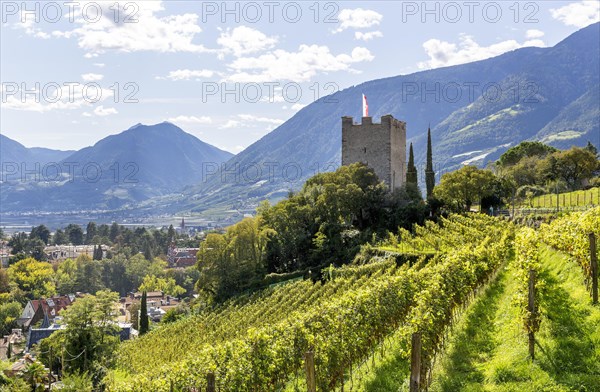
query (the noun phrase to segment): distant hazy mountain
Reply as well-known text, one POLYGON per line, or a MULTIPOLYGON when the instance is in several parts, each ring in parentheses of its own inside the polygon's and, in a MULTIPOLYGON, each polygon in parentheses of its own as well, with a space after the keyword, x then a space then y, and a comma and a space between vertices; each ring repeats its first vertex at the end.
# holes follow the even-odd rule
POLYGON ((0 194, 4 211, 31 209, 49 211, 80 209, 98 209, 117 208, 126 204, 144 201, 151 197, 177 192, 186 185, 197 184, 202 180, 202 163, 212 165, 219 164, 231 158, 232 154, 205 143, 170 123, 165 122, 149 126, 139 124, 119 134, 106 137, 94 145, 73 153, 58 162, 62 172, 58 174, 53 166, 46 173, 42 173, 40 180, 12 181, 3 184, 0 194))
POLYGON ((541 140, 560 147, 586 144, 588 140, 600 146, 599 58, 600 23, 596 23, 573 34, 552 48, 522 48, 486 60, 367 82, 341 91, 310 104, 276 129, 227 162, 229 169, 238 165, 242 174, 246 171, 253 174, 234 178, 230 176, 216 176, 206 184, 188 189, 188 198, 176 204, 173 209, 199 211, 213 205, 234 206, 241 204, 255 205, 260 199, 281 197, 290 188, 295 188, 316 171, 330 170, 341 162, 341 116, 351 115, 360 123, 362 93, 368 97, 370 113, 378 123, 380 115, 391 114, 407 123, 407 136, 414 145, 417 162, 424 162, 427 126, 431 123, 434 152, 434 164, 438 173, 456 168, 465 163, 482 164, 497 157, 508 148, 524 140, 541 140), (263 167, 262 177, 254 176, 256 164, 263 167), (294 178, 299 168, 302 173, 300 178, 294 178), (268 169, 278 165, 271 176, 268 169))
POLYGON ((75 151, 69 151, 55 150, 44 148, 28 148, 17 142, 1 134, 0 135, 0 162, 4 162, 6 167, 6 162, 16 163, 19 165, 26 162, 30 168, 34 163, 38 163, 42 166, 50 162, 59 162, 74 152, 75 151))

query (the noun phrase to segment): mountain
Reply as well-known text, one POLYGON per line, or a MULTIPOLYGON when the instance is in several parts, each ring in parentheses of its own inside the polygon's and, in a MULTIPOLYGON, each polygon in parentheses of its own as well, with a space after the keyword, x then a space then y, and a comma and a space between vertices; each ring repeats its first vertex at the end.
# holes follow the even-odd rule
POLYGON ((171 123, 165 122, 150 126, 138 124, 119 134, 109 136, 99 141, 94 145, 72 153, 58 162, 60 173, 53 166, 36 181, 10 181, 2 186, 0 198, 5 211, 32 209, 44 211, 59 211, 79 209, 109 209, 120 208, 126 205, 144 201, 152 197, 173 193, 188 185, 201 183, 202 179, 203 165, 216 166, 232 157, 231 153, 223 151, 196 138, 171 123))
POLYGON ((318 171, 332 170, 341 163, 341 117, 350 115, 360 122, 361 93, 368 97, 371 114, 375 122, 385 113, 407 122, 407 139, 414 144, 417 163, 424 164, 427 126, 431 123, 435 170, 438 175, 468 163, 483 165, 496 158, 509 147, 525 140, 541 140, 560 147, 586 144, 588 140, 600 146, 599 112, 600 22, 578 31, 553 47, 545 48, 527 47, 481 61, 371 81, 341 91, 313 102, 276 129, 227 162, 227 168, 239 167, 239 175, 215 175, 201 186, 191 187, 185 191, 187 197, 174 204, 170 209, 200 211, 210 207, 253 207, 264 198, 276 199, 285 195, 290 188, 298 188, 304 180, 318 171), (257 166, 262 169, 259 177, 257 166))
POLYGON ((8 162, 20 164, 25 163, 31 168, 36 163, 38 163, 42 166, 51 162, 60 162, 75 151, 69 151, 55 150, 44 148, 28 148, 4 135, 0 134, 0 161, 5 164, 4 169, 8 162))

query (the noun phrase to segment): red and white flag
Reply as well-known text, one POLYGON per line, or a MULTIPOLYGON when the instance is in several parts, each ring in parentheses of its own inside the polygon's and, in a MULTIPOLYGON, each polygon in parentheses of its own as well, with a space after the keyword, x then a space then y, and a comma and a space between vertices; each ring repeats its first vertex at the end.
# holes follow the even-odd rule
POLYGON ((363 117, 367 117, 369 116, 367 98, 363 93, 362 96, 362 115, 363 117))

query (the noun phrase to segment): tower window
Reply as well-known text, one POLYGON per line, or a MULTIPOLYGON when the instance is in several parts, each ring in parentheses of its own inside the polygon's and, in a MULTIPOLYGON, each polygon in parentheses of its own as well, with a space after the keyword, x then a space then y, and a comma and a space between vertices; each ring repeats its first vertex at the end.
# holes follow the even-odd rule
POLYGON ((364 153, 366 154, 367 151, 365 150, 367 150, 365 146, 364 149, 364 153))

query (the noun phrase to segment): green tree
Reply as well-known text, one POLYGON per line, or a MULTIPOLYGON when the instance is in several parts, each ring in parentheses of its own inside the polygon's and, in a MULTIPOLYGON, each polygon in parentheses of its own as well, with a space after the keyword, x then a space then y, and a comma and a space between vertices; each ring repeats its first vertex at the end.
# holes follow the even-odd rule
POLYGON ((118 345, 119 339, 119 328, 115 322, 117 313, 116 308, 118 300, 118 294, 110 291, 99 291, 95 296, 89 294, 77 299, 71 306, 61 311, 65 328, 53 333, 50 337, 43 340, 40 349, 40 357, 45 364, 49 364, 48 352, 50 347, 54 353, 64 355, 67 360, 63 370, 66 374, 81 373, 95 369, 99 366, 108 366, 114 361, 114 352, 118 345))
POLYGON ((43 261, 47 260, 47 256, 45 252, 45 248, 46 244, 38 237, 32 239, 28 239, 25 243, 24 253, 27 255, 32 257, 39 261, 43 261))
POLYGON ((484 169, 480 169, 474 166, 464 166, 458 170, 443 175, 439 185, 435 188, 434 196, 439 199, 443 200, 446 205, 457 210, 469 211, 474 202, 480 202, 485 197, 490 195, 494 192, 494 188, 496 178, 490 170, 484 169))
POLYGON ((75 261, 76 265, 75 276, 75 291, 78 291, 92 293, 96 293, 97 291, 105 288, 102 281, 102 266, 100 262, 94 260, 86 255, 80 255, 75 261))
POLYGON ((413 146, 411 142, 409 150, 409 158, 407 167, 406 178, 406 182, 407 184, 411 184, 415 186, 418 186, 418 176, 417 169, 415 165, 414 159, 413 146))
POLYGON ((51 265, 46 262, 41 262, 31 258, 25 258, 12 265, 8 269, 8 273, 9 277, 20 289, 24 291, 29 299, 52 296, 56 293, 55 286, 53 282, 53 276, 54 272, 51 265))
POLYGON ((53 236, 53 243, 56 245, 64 245, 69 243, 69 239, 65 232, 61 229, 57 229, 53 236))
POLYGON ((555 148, 547 145, 541 142, 535 141, 524 141, 518 145, 510 148, 500 156, 498 163, 500 166, 505 168, 517 164, 522 159, 526 157, 531 157, 542 158, 559 150, 555 148))
POLYGON ((130 316, 130 321, 134 329, 139 330, 139 322, 140 308, 140 304, 133 302, 130 306, 129 310, 130 316))
POLYGON ((589 180, 600 169, 600 162, 594 153, 586 148, 573 147, 568 150, 556 152, 547 157, 540 164, 540 171, 542 176, 546 179, 551 181, 560 180, 564 181, 571 190, 576 190, 581 188, 585 180, 589 180))
POLYGON ((7 244, 12 250, 11 251, 12 254, 15 255, 24 251, 26 245, 27 237, 26 233, 20 232, 13 234, 7 244))
POLYGON ((427 152, 425 175, 426 185, 426 194, 428 199, 432 197, 435 185, 435 173, 433 169, 432 149, 431 132, 429 127, 428 129, 427 152))
POLYGON ((161 291, 165 294, 171 296, 178 297, 186 292, 184 288, 176 284, 175 279, 170 277, 166 278, 162 278, 151 275, 146 275, 143 280, 142 284, 138 289, 138 291, 148 292, 149 291, 161 291))
POLYGON ((170 225, 168 229, 167 238, 167 246, 176 241, 176 232, 173 226, 174 225, 170 225))
POLYGON ((151 261, 147 260, 142 254, 136 254, 127 261, 125 275, 131 283, 131 289, 134 289, 140 286, 145 276, 148 275, 163 276, 166 264, 163 260, 156 258, 151 261))
POLYGON ((148 332, 149 330, 149 318, 147 312, 147 295, 145 291, 142 294, 140 307, 139 324, 139 334, 142 335, 148 332))
POLYGON ((85 243, 89 245, 89 244, 93 244, 92 243, 93 238, 97 235, 97 227, 95 223, 90 221, 87 225, 86 229, 85 238, 85 243))
POLYGON ((71 244, 76 245, 82 245, 84 240, 83 230, 82 229, 79 225, 73 224, 69 224, 65 230, 71 244))
POLYGON ((115 222, 114 221, 110 227, 110 231, 109 236, 110 240, 114 243, 119 235, 121 230, 120 229, 119 225, 115 222))
POLYGON ((42 242, 43 240, 44 245, 48 245, 50 238, 50 232, 48 228, 44 225, 40 225, 40 226, 33 227, 29 236, 29 239, 39 238, 42 242))
POLYGON ((13 301, 5 302, 0 303, 0 334, 3 336, 11 333, 12 329, 17 327, 16 321, 20 316, 22 312, 23 308, 18 302, 13 301))
POLYGON ((30 385, 32 392, 43 391, 45 390, 44 383, 46 372, 43 364, 37 361, 35 361, 27 366, 24 370, 20 372, 21 377, 30 385))
POLYGON ((62 294, 73 293, 78 290, 75 289, 77 285, 76 278, 77 264, 74 260, 69 258, 58 264, 54 277, 55 286, 57 287, 57 291, 62 294))

